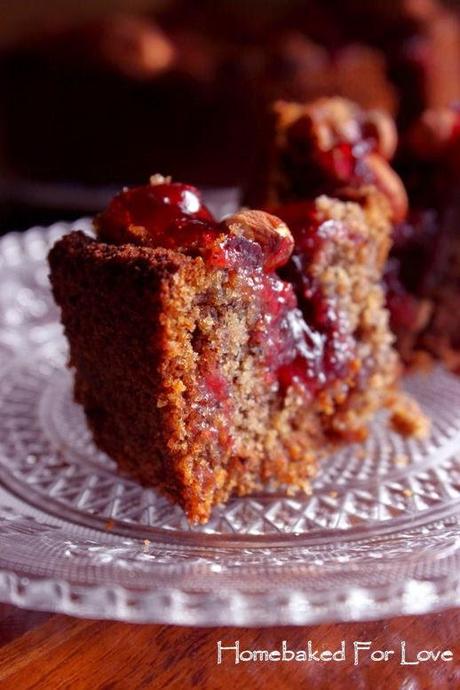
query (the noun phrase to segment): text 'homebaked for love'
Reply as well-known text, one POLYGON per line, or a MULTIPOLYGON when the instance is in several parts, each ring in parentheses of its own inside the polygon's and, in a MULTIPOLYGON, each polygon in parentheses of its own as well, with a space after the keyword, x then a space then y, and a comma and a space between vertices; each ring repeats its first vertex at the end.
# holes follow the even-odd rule
POLYGON ((371 641, 356 641, 349 642, 342 640, 338 648, 332 649, 316 646, 312 640, 306 641, 305 647, 296 649, 291 648, 285 639, 278 648, 268 650, 242 649, 238 640, 231 643, 217 641, 217 664, 235 664, 251 662, 310 662, 314 663, 341 662, 349 661, 356 666, 365 662, 383 663, 391 661, 398 663, 403 666, 415 666, 425 663, 447 663, 453 661, 453 651, 446 649, 415 649, 402 639, 399 644, 393 648, 381 649, 371 641))

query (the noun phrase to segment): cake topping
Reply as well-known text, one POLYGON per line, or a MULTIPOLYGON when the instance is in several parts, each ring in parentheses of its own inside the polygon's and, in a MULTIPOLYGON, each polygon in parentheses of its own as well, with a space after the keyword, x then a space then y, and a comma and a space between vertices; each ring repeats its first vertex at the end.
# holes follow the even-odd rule
MULTIPOLYGON (((164 246, 164 242, 177 227, 183 230, 188 221, 212 221, 213 217, 202 201, 200 192, 194 186, 171 182, 170 179, 156 175, 151 178, 150 184, 131 188, 126 188, 112 199, 106 210, 96 217, 95 223, 100 239, 119 244, 132 241, 131 232, 133 228, 143 229, 142 237, 149 239, 150 246, 164 246)), ((192 229, 196 230, 197 226, 193 224, 192 229)), ((137 238, 141 234, 137 230, 137 238)))
POLYGON ((294 103, 279 102, 274 106, 277 120, 277 131, 275 147, 277 172, 272 181, 275 187, 269 196, 277 202, 289 201, 297 199, 311 199, 324 192, 336 197, 343 188, 355 189, 371 184, 375 186, 387 197, 391 207, 394 222, 402 221, 407 212, 407 196, 403 184, 388 162, 394 154, 397 146, 397 133, 393 120, 386 113, 375 110, 365 111, 353 103, 341 98, 322 98, 306 106, 294 103))
POLYGON ((294 248, 294 239, 287 225, 279 218, 263 211, 247 210, 235 214, 223 220, 223 224, 231 234, 244 237, 258 243, 262 249, 264 257, 264 271, 273 271, 282 266, 287 262, 294 248))
POLYGON ((125 189, 113 198, 106 209, 96 217, 95 222, 98 238, 105 242, 116 244, 135 244, 143 246, 169 248, 193 254, 200 254, 202 249, 212 244, 222 232, 211 213, 202 201, 201 193, 193 186, 175 182, 160 175, 153 175, 150 180, 150 184, 125 189))
POLYGON ((211 265, 221 268, 255 268, 261 265, 266 272, 272 272, 287 262, 294 247, 294 240, 287 226, 278 218, 262 211, 242 211, 218 223, 204 204, 199 191, 190 185, 176 183, 160 175, 153 175, 149 185, 125 189, 112 200, 106 210, 97 216, 95 223, 99 239, 109 243, 120 244, 133 243, 139 245, 172 249, 194 256, 201 256, 211 265))

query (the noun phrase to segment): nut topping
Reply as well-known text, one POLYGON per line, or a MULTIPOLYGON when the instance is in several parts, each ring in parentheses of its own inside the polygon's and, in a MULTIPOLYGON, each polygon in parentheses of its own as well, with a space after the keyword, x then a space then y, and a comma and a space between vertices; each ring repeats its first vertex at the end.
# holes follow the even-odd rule
POLYGON ((264 257, 264 269, 268 272, 276 270, 287 262, 294 248, 294 239, 287 225, 279 218, 263 211, 247 210, 234 214, 223 220, 223 223, 230 233, 237 236, 242 236, 259 244, 263 251, 264 257))
POLYGON ((163 176, 162 174, 156 173, 158 174, 151 175, 149 179, 150 185, 155 186, 165 184, 171 184, 172 180, 171 176, 163 176))
POLYGON ((363 133, 365 138, 369 137, 375 140, 376 146, 376 151, 387 160, 391 160, 395 153, 398 141, 398 136, 395 124, 392 118, 382 111, 377 110, 367 111, 363 124, 363 133))
POLYGON ((404 220, 408 210, 408 199, 406 191, 402 181, 395 171, 391 167, 380 155, 374 153, 370 153, 362 159, 361 165, 363 178, 367 178, 368 183, 374 184, 380 192, 385 195, 390 205, 392 212, 392 221, 396 223, 404 220))

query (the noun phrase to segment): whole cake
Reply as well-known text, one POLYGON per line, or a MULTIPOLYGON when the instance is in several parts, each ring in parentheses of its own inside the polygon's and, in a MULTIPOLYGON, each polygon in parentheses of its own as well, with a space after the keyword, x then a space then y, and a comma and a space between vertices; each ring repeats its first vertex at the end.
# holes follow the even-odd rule
POLYGON ((392 207, 375 187, 361 188, 358 201, 346 201, 323 195, 311 200, 299 219, 292 217, 292 229, 281 219, 262 211, 244 210, 219 222, 212 216, 196 189, 155 175, 148 185, 123 190, 95 220, 96 240, 78 231, 59 240, 50 253, 51 281, 70 347, 70 364, 75 372, 75 399, 82 404, 97 445, 115 459, 120 468, 147 485, 154 485, 182 506, 191 522, 207 522, 213 505, 226 501, 232 493, 247 494, 267 485, 307 490, 318 459, 341 443, 364 439, 368 420, 382 407, 396 405, 394 420, 403 432, 423 432, 423 419, 416 410, 397 408, 399 361, 392 342, 381 279, 390 246, 392 207))

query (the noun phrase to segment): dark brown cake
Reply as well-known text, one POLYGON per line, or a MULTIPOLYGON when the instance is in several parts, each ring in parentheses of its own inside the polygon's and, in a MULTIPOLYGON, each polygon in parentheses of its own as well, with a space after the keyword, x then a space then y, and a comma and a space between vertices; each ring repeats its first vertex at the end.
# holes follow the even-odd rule
POLYGON ((369 190, 361 205, 322 196, 312 202, 291 233, 282 220, 259 211, 244 211, 218 223, 204 206, 196 189, 154 176, 150 185, 123 191, 95 221, 99 240, 75 232, 58 241, 50 254, 51 280, 70 347, 70 363, 75 371, 75 397, 83 405, 97 444, 131 475, 164 491, 183 507, 191 523, 208 520, 212 506, 226 500, 232 493, 247 494, 268 483, 307 490, 318 459, 340 443, 364 438, 367 423, 377 410, 394 402, 399 366, 388 325, 380 279, 390 242, 389 209, 382 195, 369 190))

